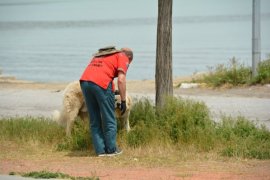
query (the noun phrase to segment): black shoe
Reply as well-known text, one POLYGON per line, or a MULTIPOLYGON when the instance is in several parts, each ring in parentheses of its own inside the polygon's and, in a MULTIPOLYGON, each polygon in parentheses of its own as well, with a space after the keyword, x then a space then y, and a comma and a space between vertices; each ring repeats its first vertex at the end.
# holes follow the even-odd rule
POLYGON ((115 152, 111 153, 107 153, 106 155, 112 157, 110 156, 115 156, 119 155, 123 153, 123 151, 117 148, 115 152))

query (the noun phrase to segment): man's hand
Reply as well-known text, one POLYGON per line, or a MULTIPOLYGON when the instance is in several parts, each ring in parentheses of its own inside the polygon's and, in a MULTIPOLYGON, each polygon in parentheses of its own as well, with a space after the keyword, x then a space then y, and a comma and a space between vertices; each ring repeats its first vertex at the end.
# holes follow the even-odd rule
POLYGON ((123 115, 125 113, 126 109, 126 101, 123 101, 122 99, 121 104, 121 109, 120 107, 121 111, 121 115, 123 115))

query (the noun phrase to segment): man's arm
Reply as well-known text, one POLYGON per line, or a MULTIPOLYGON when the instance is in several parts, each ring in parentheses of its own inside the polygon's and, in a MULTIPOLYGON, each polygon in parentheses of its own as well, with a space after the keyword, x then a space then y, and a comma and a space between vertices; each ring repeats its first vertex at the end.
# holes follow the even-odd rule
POLYGON ((125 101, 126 99, 126 75, 121 71, 119 71, 118 74, 118 89, 120 94, 121 100, 121 101, 125 101))

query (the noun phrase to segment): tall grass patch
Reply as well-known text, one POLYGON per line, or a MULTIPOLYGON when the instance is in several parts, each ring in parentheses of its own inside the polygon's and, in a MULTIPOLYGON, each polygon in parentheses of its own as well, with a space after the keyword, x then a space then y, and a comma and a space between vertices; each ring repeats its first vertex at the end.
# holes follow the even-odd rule
POLYGON ((1 119, 0 122, 0 139, 3 140, 14 141, 17 143, 34 142, 38 142, 42 144, 52 144, 56 143, 62 138, 65 136, 65 132, 64 132, 63 128, 59 127, 56 123, 50 120, 45 118, 22 117, 20 118, 13 118, 1 119))
POLYGON ((212 86, 217 87, 221 86, 225 84, 236 86, 238 85, 249 84, 251 80, 251 68, 247 67, 243 64, 239 63, 235 58, 232 58, 227 65, 221 64, 219 64, 215 67, 209 67, 209 73, 204 76, 200 81, 208 84, 212 86))
POLYGON ((258 83, 261 84, 265 84, 270 83, 270 59, 263 61, 259 63, 258 68, 258 75, 254 78, 253 83, 258 84, 258 83))
POLYGON ((249 158, 266 159, 270 159, 270 134, 269 130, 267 130, 265 126, 257 127, 254 123, 249 121, 242 117, 238 117, 234 119, 230 117, 223 117, 222 122, 219 123, 217 127, 217 137, 220 141, 223 146, 221 152, 222 155, 249 158))
POLYGON ((64 128, 60 126, 55 122, 50 119, 41 117, 20 117, 18 118, 8 118, 0 120, 0 139, 3 143, 3 141, 9 141, 14 142, 17 144, 25 145, 30 144, 34 144, 42 146, 54 146, 58 150, 85 150, 89 149, 92 143, 89 134, 89 128, 88 123, 80 120, 76 120, 70 137, 67 137, 64 128))
POLYGON ((144 99, 137 100, 135 104, 133 105, 130 116, 130 123, 131 127, 133 127, 131 132, 129 132, 126 136, 126 144, 129 146, 134 148, 139 147, 146 146, 151 144, 158 138, 160 141, 162 137, 160 135, 158 127, 156 125, 156 119, 155 108, 152 104, 152 103, 149 99, 143 98, 144 99))
POLYGON ((168 98, 163 109, 156 113, 154 106, 152 106, 149 100, 141 100, 136 103, 131 113, 132 131, 126 135, 126 145, 132 148, 146 148, 158 149, 161 147, 173 147, 182 151, 188 151, 192 149, 196 152, 215 152, 223 156, 251 158, 266 159, 270 159, 270 132, 263 126, 259 127, 254 123, 242 117, 233 118, 224 116, 220 122, 215 122, 211 119, 209 110, 203 102, 199 102, 188 99, 178 98, 168 98))
POLYGON ((251 67, 245 65, 245 64, 241 63, 233 57, 229 62, 227 65, 221 64, 216 65, 218 66, 212 67, 208 67, 209 70, 207 74, 206 74, 201 78, 193 81, 197 82, 206 83, 211 86, 216 87, 218 87, 226 85, 230 87, 231 86, 247 85, 258 84, 265 84, 270 83, 270 59, 265 60, 260 62, 258 65, 257 71, 257 75, 253 78, 252 75, 251 67))
MULTIPOLYGON (((259 127, 254 123, 242 117, 233 118, 231 117, 223 117, 220 122, 214 122, 205 103, 178 97, 171 97, 166 99, 166 102, 163 108, 157 111, 150 100, 146 99, 142 99, 136 100, 130 114, 131 131, 128 133, 123 129, 119 129, 118 134, 118 144, 126 151, 136 152, 140 152, 145 156, 151 156, 160 154, 163 158, 166 151, 178 156, 180 152, 187 152, 193 154, 200 152, 205 153, 212 153, 219 154, 223 156, 264 159, 270 159, 270 131, 263 126, 259 127)), ((66 136, 64 128, 49 119, 27 117, 23 118, 0 119, 0 145, 8 141, 28 146, 28 143, 37 142, 36 144, 53 146, 56 150, 75 151, 91 151, 90 154, 94 154, 91 137, 89 134, 89 123, 78 119, 76 120, 70 137, 66 136)))
POLYGON ((195 146, 199 149, 208 150, 212 148, 212 139, 214 131, 214 125, 210 118, 209 114, 209 110, 205 104, 201 102, 194 101, 190 99, 176 98, 167 98, 164 108, 158 112, 158 118, 157 122, 160 130, 164 132, 170 139, 173 144, 182 146, 186 146, 190 145, 195 146))
POLYGON ((212 139, 214 131, 214 125, 210 118, 209 114, 209 110, 203 102, 196 102, 192 100, 179 98, 167 98, 164 108, 163 108, 157 113, 155 108, 149 100, 141 100, 135 104, 136 105, 132 108, 130 120, 133 126, 132 130, 127 136, 127 142, 129 146, 135 147, 148 145, 152 143, 157 145, 164 144, 171 144, 174 146, 195 146, 200 149, 207 150, 212 149, 213 144, 212 139))
POLYGON ((66 136, 63 138, 61 140, 57 145, 57 150, 76 150, 80 151, 93 149, 92 148, 92 140, 90 134, 91 133, 89 129, 89 123, 87 122, 82 121, 81 119, 77 118, 74 123, 71 133, 71 136, 66 136))

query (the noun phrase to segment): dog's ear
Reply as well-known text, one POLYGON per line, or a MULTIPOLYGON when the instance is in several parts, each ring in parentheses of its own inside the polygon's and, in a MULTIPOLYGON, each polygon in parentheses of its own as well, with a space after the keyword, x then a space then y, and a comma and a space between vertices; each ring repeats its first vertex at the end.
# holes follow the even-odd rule
POLYGON ((116 95, 120 95, 120 94, 119 90, 115 90, 114 94, 116 95))

